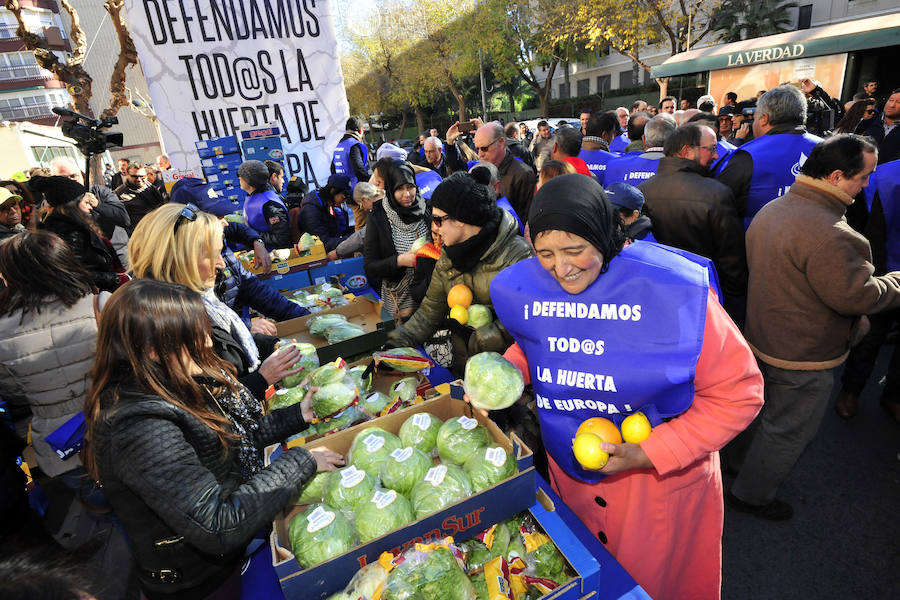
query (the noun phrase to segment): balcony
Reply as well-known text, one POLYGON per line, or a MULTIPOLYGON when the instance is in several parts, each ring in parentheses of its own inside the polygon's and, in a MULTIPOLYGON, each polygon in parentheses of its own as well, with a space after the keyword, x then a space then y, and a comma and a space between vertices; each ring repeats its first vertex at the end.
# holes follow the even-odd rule
POLYGON ((0 120, 14 121, 19 120, 31 120, 52 117, 56 115, 52 112, 53 104, 45 103, 13 107, 0 107, 0 120))
POLYGON ((0 66, 0 82, 19 80, 41 80, 53 77, 49 72, 45 72, 42 68, 37 65, 21 65, 19 66, 0 66))

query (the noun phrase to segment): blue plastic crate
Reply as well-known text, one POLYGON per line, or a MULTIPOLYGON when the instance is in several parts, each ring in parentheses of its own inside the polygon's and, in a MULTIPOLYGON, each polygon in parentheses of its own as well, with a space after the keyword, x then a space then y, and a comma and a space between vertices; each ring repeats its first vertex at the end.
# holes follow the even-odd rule
POLYGON ((201 159, 209 158, 219 155, 226 155, 240 153, 240 150, 237 139, 233 136, 224 137, 207 140, 200 140, 195 142, 195 146, 201 159))

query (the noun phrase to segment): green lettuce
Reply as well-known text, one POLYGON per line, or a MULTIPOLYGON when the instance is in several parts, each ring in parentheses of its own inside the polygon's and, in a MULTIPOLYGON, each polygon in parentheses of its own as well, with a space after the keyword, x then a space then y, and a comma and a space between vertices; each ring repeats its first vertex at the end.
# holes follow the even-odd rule
POLYGON ((393 399, 399 398, 403 404, 410 404, 416 399, 416 390, 418 383, 417 379, 414 377, 406 377, 392 384, 388 395, 393 399))
POLYGON ((352 511, 360 504, 370 497, 375 488, 375 479, 367 473, 351 465, 331 472, 325 482, 323 490, 323 501, 330 506, 343 510, 352 511))
POLYGON ((472 418, 463 416, 446 421, 440 428, 437 438, 437 449, 442 460, 458 465, 462 465, 477 451, 491 442, 490 435, 485 427, 472 418))
POLYGON ((294 404, 300 403, 304 399, 306 392, 305 388, 293 387, 291 388, 276 390, 275 395, 270 398, 269 403, 269 409, 272 411, 285 408, 294 404))
POLYGON ((344 553, 356 544, 355 532, 349 520, 338 511, 324 504, 315 504, 293 517, 289 525, 289 536, 293 552, 301 568, 305 569, 344 553))
POLYGON ((534 572, 537 577, 553 580, 559 584, 565 583, 568 579, 565 573, 566 567, 565 559, 551 540, 534 549, 536 550, 526 556, 526 562, 534 566, 534 572))
POLYGON ((318 472, 318 473, 304 485, 298 498, 296 499, 295 504, 306 504, 317 503, 322 502, 323 490, 329 472, 318 472))
POLYGON ((443 464, 431 468, 422 479, 415 484, 410 495, 410 500, 417 519, 438 511, 447 506, 468 497, 472 494, 471 485, 462 469, 454 465, 443 464))
POLYGON ((310 374, 310 385, 316 387, 321 387, 328 384, 336 383, 340 383, 346 375, 346 370, 342 365, 331 362, 314 369, 310 374))
POLYGON ((297 342, 291 342, 279 347, 278 352, 284 352, 291 348, 295 347, 300 351, 300 356, 293 366, 298 367, 302 369, 299 373, 285 377, 281 382, 281 385, 286 388, 290 388, 299 386, 305 378, 309 375, 311 371, 319 367, 319 359, 317 353, 316 347, 309 343, 297 342))
POLYGON ((310 318, 307 322, 307 326, 310 333, 314 335, 324 336, 326 331, 332 327, 342 323, 347 323, 347 319, 344 315, 337 313, 330 313, 310 318))
POLYGON ((369 375, 364 378, 363 376, 367 368, 367 365, 360 365, 351 368, 347 371, 347 375, 355 384, 361 394, 369 391, 371 387, 373 379, 373 373, 369 373, 369 375))
POLYGON ((426 453, 431 453, 436 447, 438 433, 443 423, 440 419, 430 413, 422 412, 411 416, 404 422, 399 431, 399 436, 401 441, 404 446, 413 446, 426 453))
POLYGON ((465 368, 464 389, 472 405, 478 408, 488 410, 497 410, 509 407, 517 401, 521 396, 524 389, 524 381, 521 373, 513 364, 495 352, 484 352, 472 356, 468 361, 465 368))
POLYGON ((354 323, 345 322, 333 326, 327 329, 324 334, 329 344, 332 344, 349 339, 360 336, 366 333, 362 326, 354 323))
POLYGON ((498 446, 491 446, 480 449, 467 460, 464 466, 464 470, 469 477, 473 489, 476 493, 497 483, 515 474, 516 470, 516 462, 513 458, 505 449, 498 446))
POLYGON ((342 383, 330 383, 321 387, 314 393, 312 401, 312 409, 319 418, 324 418, 339 413, 353 402, 357 397, 357 393, 355 388, 349 388, 342 383))
POLYGON ((467 325, 475 329, 485 326, 493 321, 493 316, 490 308, 484 305, 478 304, 473 304, 468 307, 468 318, 467 325))
POLYGON ((361 543, 365 543, 406 525, 414 520, 412 510, 408 500, 402 495, 393 490, 376 489, 368 500, 358 505, 355 511, 355 527, 361 543))
POLYGON ((392 403, 391 398, 380 392, 376 391, 369 394, 360 400, 360 404, 363 410, 373 417, 380 416, 380 413, 392 403))
POLYGON ((393 451, 382 464, 380 472, 382 484, 387 488, 394 490, 403 495, 408 496, 415 484, 423 478, 428 470, 433 466, 431 458, 421 451, 413 447, 408 446, 393 451))
POLYGON ((453 553, 447 547, 439 547, 427 553, 417 553, 395 567, 389 575, 383 591, 382 600, 475 600, 477 596, 470 580, 463 571, 453 553))
POLYGON ((373 477, 379 477, 381 467, 393 451, 401 447, 398 437, 378 427, 367 427, 357 434, 348 453, 348 462, 367 472, 373 477))

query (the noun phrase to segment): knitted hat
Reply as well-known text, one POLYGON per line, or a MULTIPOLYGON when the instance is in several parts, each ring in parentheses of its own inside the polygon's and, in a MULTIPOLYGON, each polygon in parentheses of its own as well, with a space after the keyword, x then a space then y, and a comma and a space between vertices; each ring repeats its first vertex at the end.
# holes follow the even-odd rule
POLYGON ((328 177, 327 186, 333 189, 335 193, 343 193, 346 199, 348 200, 352 198, 352 192, 351 181, 349 177, 345 175, 333 174, 328 177))
POLYGON ((458 172, 452 174, 435 188, 431 198, 432 206, 443 211, 452 218, 463 223, 480 226, 490 221, 496 211, 497 207, 493 194, 487 187, 476 182, 472 176, 463 172, 458 172))
POLYGON ((269 172, 268 168, 263 162, 255 160, 244 161, 239 167, 237 174, 241 178, 255 190, 261 191, 264 190, 269 179, 269 172))
POLYGON ((401 160, 406 160, 407 156, 407 152, 395 145, 390 143, 384 143, 376 150, 376 160, 379 160, 385 157, 394 158, 401 160))
POLYGON ((60 206, 77 199, 88 191, 85 186, 72 179, 62 176, 34 176, 28 182, 28 186, 31 191, 37 194, 43 194, 48 204, 54 207, 60 206))

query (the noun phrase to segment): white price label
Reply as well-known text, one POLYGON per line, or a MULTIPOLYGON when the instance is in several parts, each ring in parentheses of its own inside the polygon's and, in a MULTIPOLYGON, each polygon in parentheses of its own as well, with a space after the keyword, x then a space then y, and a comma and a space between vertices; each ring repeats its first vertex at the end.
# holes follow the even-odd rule
POLYGON ((430 482, 435 487, 439 486, 444 480, 448 470, 446 465, 438 465, 432 468, 425 474, 424 480, 430 482))
POLYGON ((307 516, 308 523, 307 530, 310 533, 314 533, 331 524, 335 518, 335 513, 330 511, 325 510, 324 506, 318 506, 312 513, 307 516))
POLYGON ((490 447, 485 450, 485 460, 492 464, 496 467, 499 468, 503 466, 507 459, 507 453, 503 448, 497 447, 490 447))
POLYGON ((475 428, 478 424, 477 420, 475 419, 464 416, 460 416, 458 421, 462 428, 466 430, 471 430, 475 428))
POLYGON ((429 418, 428 414, 424 413, 418 413, 412 416, 412 421, 413 425, 418 428, 422 431, 427 431, 431 423, 431 419, 429 418))
POLYGON ((341 472, 341 486, 344 488, 352 488, 359 484, 366 477, 366 472, 359 469, 354 465, 347 468, 341 472))
POLYGON ((401 463, 406 461, 412 456, 413 452, 413 447, 405 447, 405 448, 393 450, 390 455, 396 462, 401 463))
POLYGON ((283 395, 287 393, 288 393, 289 390, 287 388, 284 388, 276 390, 276 395, 283 395))
POLYGON ((376 434, 370 434, 365 438, 363 440, 363 444, 366 448, 366 451, 371 454, 381 449, 385 443, 385 439, 381 436, 376 434))
POLYGON ((385 492, 378 490, 376 490, 371 500, 379 510, 384 509, 395 501, 397 497, 397 493, 393 490, 389 490, 385 492))

